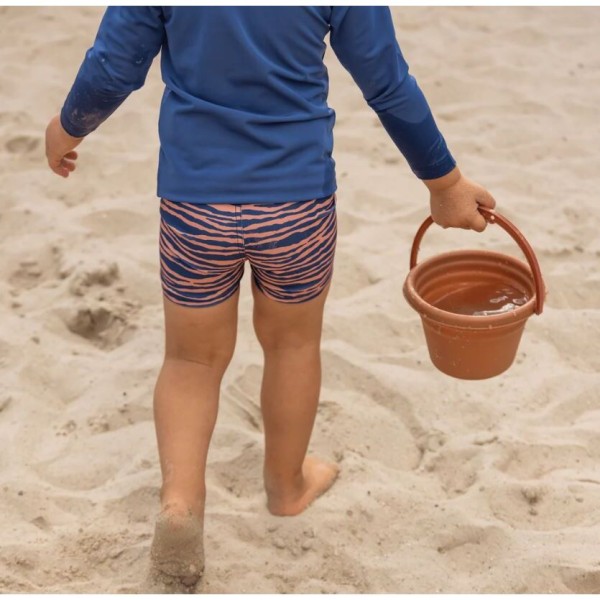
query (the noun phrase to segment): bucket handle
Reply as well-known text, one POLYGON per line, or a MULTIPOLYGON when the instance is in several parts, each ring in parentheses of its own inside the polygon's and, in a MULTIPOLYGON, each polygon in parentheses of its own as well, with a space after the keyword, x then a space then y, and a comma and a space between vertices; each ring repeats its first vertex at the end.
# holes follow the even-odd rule
MULTIPOLYGON (((510 235, 519 246, 527 259, 533 275, 536 291, 535 313, 539 315, 542 313, 546 291, 538 261, 532 248, 521 232, 505 217, 494 211, 479 205, 478 209, 488 223, 493 224, 497 223, 510 235)), ((427 229, 434 223, 433 219, 430 214, 422 224, 416 234, 413 243, 410 256, 410 269, 412 270, 417 264, 417 257, 422 239, 427 229)))

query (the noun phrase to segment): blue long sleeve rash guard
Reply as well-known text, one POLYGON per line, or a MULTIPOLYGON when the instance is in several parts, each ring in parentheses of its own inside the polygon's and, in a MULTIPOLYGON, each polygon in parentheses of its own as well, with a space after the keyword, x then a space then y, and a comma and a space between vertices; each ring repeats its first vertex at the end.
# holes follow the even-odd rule
POLYGON ((335 111, 327 105, 328 75, 323 60, 327 33, 334 53, 352 77, 418 178, 431 180, 447 174, 456 165, 435 122, 430 109, 399 48, 389 8, 380 6, 348 7, 168 7, 114 6, 107 8, 92 46, 87 52, 60 114, 64 130, 76 137, 86 136, 106 120, 131 93, 143 85, 151 63, 161 49, 161 71, 165 86, 159 117, 160 147, 157 195, 176 201, 246 203, 298 200, 327 196, 336 191, 335 162, 332 155, 335 111))

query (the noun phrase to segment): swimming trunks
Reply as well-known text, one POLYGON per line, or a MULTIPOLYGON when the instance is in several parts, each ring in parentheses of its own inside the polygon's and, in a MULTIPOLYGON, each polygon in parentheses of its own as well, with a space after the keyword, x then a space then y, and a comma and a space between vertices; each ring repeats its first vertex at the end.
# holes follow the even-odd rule
POLYGON ((237 290, 244 272, 245 260, 249 261, 255 286, 268 297, 281 302, 294 303, 304 302, 319 295, 329 282, 332 276, 337 234, 336 193, 328 197, 310 200, 243 204, 211 203, 203 204, 170 201, 164 197, 160 201, 160 268, 163 293, 171 302, 190 307, 204 307, 216 305, 231 297, 237 290))

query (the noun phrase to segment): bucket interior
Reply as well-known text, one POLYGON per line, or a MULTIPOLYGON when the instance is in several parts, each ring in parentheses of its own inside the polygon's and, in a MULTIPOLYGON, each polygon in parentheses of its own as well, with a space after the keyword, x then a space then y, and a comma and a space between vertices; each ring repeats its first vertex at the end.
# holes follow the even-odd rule
POLYGON ((419 265, 419 272, 414 281, 415 292, 428 304, 447 312, 463 315, 476 315, 481 316, 496 315, 511 311, 523 305, 535 295, 535 287, 529 267, 515 258, 497 253, 478 251, 459 251, 437 256, 419 265))

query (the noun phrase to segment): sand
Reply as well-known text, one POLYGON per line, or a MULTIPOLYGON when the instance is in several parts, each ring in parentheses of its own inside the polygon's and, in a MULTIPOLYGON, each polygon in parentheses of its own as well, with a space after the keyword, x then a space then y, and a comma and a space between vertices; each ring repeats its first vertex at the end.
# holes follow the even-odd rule
MULTIPOLYGON (((342 472, 334 487, 297 518, 270 516, 261 485, 262 435, 258 398, 263 356, 253 334, 248 270, 243 278, 236 354, 223 382, 220 413, 209 456, 205 534, 206 570, 196 592, 600 592, 600 206, 599 202, 600 8, 393 8, 400 44, 464 173, 491 190, 500 211, 520 227, 536 251, 549 291, 544 314, 529 319, 514 366, 501 377, 479 382, 455 381, 431 365, 418 316, 401 297, 412 237, 428 212, 428 197, 333 54, 326 53, 331 81, 330 105, 337 110, 335 151, 338 177, 339 234, 334 280, 324 316, 322 396, 311 451, 340 462, 342 472)), ((157 61, 142 88, 81 146, 78 172, 64 181, 45 167, 43 134, 47 121, 58 111, 96 29, 101 8, 0 8, 0 440, 0 592, 105 593, 150 591, 145 579, 159 497, 160 474, 152 414, 152 391, 163 355, 161 292, 158 275, 157 117, 162 85, 157 61)), ((482 233, 432 228, 421 247, 423 258, 456 247, 483 247, 520 256, 518 249, 498 227, 482 233)))

